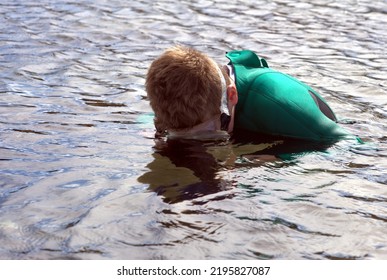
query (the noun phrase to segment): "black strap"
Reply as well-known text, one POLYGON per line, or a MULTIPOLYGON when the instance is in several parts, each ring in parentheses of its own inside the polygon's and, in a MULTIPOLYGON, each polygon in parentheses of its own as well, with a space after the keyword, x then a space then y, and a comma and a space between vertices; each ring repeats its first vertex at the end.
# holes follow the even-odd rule
POLYGON ((220 117, 221 125, 221 130, 228 131, 228 126, 231 119, 232 118, 225 113, 222 113, 220 117))

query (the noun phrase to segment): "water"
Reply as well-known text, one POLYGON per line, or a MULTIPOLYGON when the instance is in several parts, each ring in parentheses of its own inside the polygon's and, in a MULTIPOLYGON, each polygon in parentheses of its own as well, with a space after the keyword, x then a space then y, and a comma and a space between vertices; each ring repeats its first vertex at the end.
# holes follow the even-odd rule
POLYGON ((387 141, 386 130, 387 102, 386 89, 387 1, 293 1, 287 0, 265 1, 159 1, 89 0, 27 1, 2 0, 0 9, 0 259, 387 259, 387 141), (288 73, 315 87, 328 101, 344 127, 364 140, 366 144, 344 141, 325 147, 306 147, 294 142, 278 153, 287 154, 283 159, 261 158, 258 154, 271 154, 281 143, 256 139, 197 145, 182 145, 175 149, 159 147, 154 143, 151 111, 144 88, 145 74, 150 63, 166 48, 177 43, 189 45, 207 53, 220 63, 226 63, 225 51, 244 48, 252 49, 267 59, 271 67, 288 73))

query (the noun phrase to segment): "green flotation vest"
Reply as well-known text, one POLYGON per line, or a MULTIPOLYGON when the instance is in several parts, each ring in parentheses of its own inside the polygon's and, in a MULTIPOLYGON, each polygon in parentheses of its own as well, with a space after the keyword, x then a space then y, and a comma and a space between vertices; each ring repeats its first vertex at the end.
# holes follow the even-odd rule
POLYGON ((238 102, 236 106, 235 119, 235 128, 238 128, 260 133, 316 141, 335 141, 348 136, 348 133, 336 123, 337 120, 335 115, 327 103, 317 92, 307 85, 290 76, 274 70, 269 67, 266 61, 258 56, 254 52, 247 50, 228 52, 226 55, 234 69, 236 87, 238 92, 238 102))

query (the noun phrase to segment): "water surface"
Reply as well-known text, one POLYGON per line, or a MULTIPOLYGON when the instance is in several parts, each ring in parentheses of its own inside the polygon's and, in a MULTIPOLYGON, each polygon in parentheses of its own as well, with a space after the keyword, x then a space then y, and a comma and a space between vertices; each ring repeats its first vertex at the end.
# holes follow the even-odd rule
POLYGON ((292 1, 288 0, 262 1, 237 0, 233 1, 152 1, 96 0, 18 1, 3 0, 0 9, 0 259, 387 259, 387 153, 386 118, 387 114, 386 1, 292 1), (328 101, 345 128, 367 142, 363 145, 350 140, 324 146, 264 139, 234 139, 228 142, 161 146, 155 143, 151 112, 144 88, 145 75, 150 63, 166 48, 177 43, 191 46, 205 52, 220 63, 226 63, 224 52, 234 49, 249 48, 266 58, 270 66, 299 78, 319 91, 328 101), (268 154, 282 157, 275 160, 261 157, 268 154))

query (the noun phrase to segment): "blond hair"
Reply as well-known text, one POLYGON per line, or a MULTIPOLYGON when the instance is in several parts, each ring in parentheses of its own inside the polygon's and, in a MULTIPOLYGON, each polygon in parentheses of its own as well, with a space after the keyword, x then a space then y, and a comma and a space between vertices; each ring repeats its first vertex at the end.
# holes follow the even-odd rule
POLYGON ((155 123, 156 127, 159 131, 168 129, 177 130, 188 129, 208 120, 221 113, 220 107, 222 91, 221 80, 219 76, 217 66, 214 61, 204 54, 191 48, 180 46, 176 46, 166 50, 160 57, 153 61, 148 71, 146 79, 146 89, 150 104, 155 114, 155 123))

